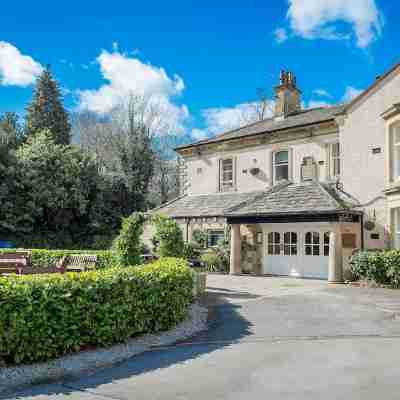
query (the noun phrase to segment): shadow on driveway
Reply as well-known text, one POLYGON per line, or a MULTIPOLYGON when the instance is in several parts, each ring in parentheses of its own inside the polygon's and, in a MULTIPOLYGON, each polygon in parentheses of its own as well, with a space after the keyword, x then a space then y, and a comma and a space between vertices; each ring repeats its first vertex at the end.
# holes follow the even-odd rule
POLYGON ((68 379, 58 384, 51 384, 36 386, 20 391, 11 395, 0 396, 1 399, 22 399, 32 396, 69 395, 78 391, 95 394, 97 386, 112 383, 117 383, 122 380, 174 365, 186 362, 201 356, 229 346, 251 334, 251 325, 240 313, 241 306, 237 304, 230 304, 225 298, 246 296, 251 299, 255 296, 241 292, 217 293, 223 289, 212 288, 216 293, 210 291, 203 296, 201 303, 209 307, 209 329, 190 339, 170 346, 156 348, 109 368, 101 370, 95 374, 76 379, 68 379))

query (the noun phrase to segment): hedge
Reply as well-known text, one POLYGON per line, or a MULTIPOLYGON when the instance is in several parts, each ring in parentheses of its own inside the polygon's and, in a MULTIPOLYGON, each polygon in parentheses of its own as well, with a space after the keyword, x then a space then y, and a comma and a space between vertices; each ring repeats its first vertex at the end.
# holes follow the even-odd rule
MULTIPOLYGON (((85 250, 58 250, 36 249, 32 249, 32 265, 38 267, 45 267, 53 265, 61 258, 66 255, 79 254, 86 254, 97 255, 97 261, 96 268, 101 269, 106 267, 113 266, 117 264, 116 255, 110 250, 97 251, 85 250)), ((0 249, 0 254, 2 254, 16 251, 16 249, 0 249)))
POLYGON ((44 361, 69 353, 97 346, 105 346, 122 342, 136 335, 166 330, 184 319, 192 299, 193 277, 186 261, 173 258, 165 258, 144 266, 120 268, 109 268, 90 272, 11 277, 0 277, 0 365, 11 365, 44 361))
POLYGON ((391 250, 389 251, 367 251, 359 252, 352 256, 350 263, 352 275, 355 280, 367 279, 375 282, 381 284, 389 285, 396 288, 400 287, 400 250, 391 250))

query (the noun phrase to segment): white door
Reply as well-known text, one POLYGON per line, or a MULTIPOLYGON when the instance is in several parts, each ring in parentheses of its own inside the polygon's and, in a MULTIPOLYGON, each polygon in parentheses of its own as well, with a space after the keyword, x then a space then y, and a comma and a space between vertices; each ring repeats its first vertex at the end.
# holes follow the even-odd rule
POLYGON ((315 226, 302 227, 282 224, 281 226, 270 227, 265 236, 263 271, 266 274, 328 279, 329 250, 329 227, 315 226))

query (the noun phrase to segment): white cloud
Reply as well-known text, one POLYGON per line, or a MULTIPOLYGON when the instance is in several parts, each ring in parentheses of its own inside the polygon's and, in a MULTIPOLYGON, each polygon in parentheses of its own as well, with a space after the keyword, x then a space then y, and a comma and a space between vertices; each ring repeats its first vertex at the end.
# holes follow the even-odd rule
POLYGON ((173 97, 181 94, 185 87, 183 80, 177 74, 170 78, 163 68, 157 67, 150 64, 146 64, 137 58, 115 51, 111 53, 104 50, 97 59, 103 78, 108 82, 97 89, 91 90, 83 90, 78 92, 79 98, 79 108, 91 111, 100 114, 105 114, 111 111, 118 105, 132 95, 145 98, 152 106, 157 106, 158 112, 168 119, 168 125, 179 134, 184 131, 184 122, 189 115, 188 110, 186 106, 178 106, 172 100, 173 97))
POLYGON ((308 103, 308 108, 318 108, 331 106, 332 104, 328 102, 324 101, 314 100, 310 100, 308 103))
POLYGON ((324 89, 316 89, 312 92, 316 95, 322 97, 332 98, 331 94, 327 91, 324 89))
POLYGON ((358 48, 366 48, 375 40, 380 36, 383 25, 383 18, 374 0, 288 0, 289 4, 288 17, 291 29, 295 35, 308 39, 315 39, 319 38, 331 40, 346 39, 355 37, 358 48), (343 27, 342 23, 346 23, 347 27, 343 27), (339 28, 338 23, 341 24, 339 28))
POLYGON ((351 86, 347 86, 343 98, 343 102, 349 102, 363 92, 363 90, 358 89, 351 86))
POLYGON ((209 137, 207 130, 195 128, 191 130, 191 137, 195 140, 201 140, 205 139, 209 137))
POLYGON ((284 28, 277 28, 274 32, 274 34, 276 42, 280 44, 281 43, 285 42, 288 38, 288 34, 286 29, 284 28))
MULTIPOLYGON (((205 119, 207 136, 212 136, 223 133, 227 131, 232 130, 259 120, 260 102, 250 102, 248 103, 242 103, 232 107, 226 107, 212 108, 204 110, 202 114, 204 119, 205 119)), ((270 102, 264 114, 264 118, 272 117, 272 112, 273 102, 270 102)))
POLYGON ((14 45, 0 40, 0 69, 1 85, 8 86, 18 86, 25 87, 34 83, 36 78, 43 70, 42 65, 29 56, 23 55, 14 45))

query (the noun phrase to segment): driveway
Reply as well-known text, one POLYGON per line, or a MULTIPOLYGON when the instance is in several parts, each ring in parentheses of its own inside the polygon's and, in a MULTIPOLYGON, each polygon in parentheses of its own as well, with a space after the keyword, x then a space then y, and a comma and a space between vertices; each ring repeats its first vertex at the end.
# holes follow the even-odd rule
POLYGON ((324 281, 260 277, 209 275, 207 296, 203 299, 210 307, 210 329, 192 340, 165 348, 157 348, 114 367, 80 379, 56 384, 39 386, 11 395, 7 399, 77 399, 88 400, 111 399, 117 400, 134 399, 168 400, 177 399, 203 400, 208 399, 322 399, 398 399, 400 384, 400 321, 394 317, 400 309, 400 292, 382 289, 361 289, 338 285, 329 285, 324 281))

